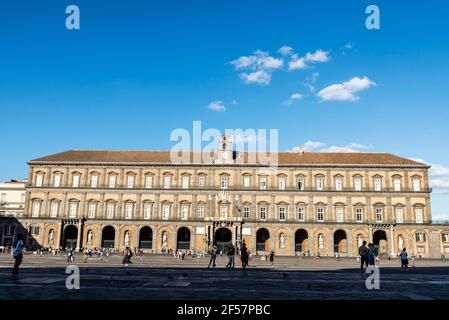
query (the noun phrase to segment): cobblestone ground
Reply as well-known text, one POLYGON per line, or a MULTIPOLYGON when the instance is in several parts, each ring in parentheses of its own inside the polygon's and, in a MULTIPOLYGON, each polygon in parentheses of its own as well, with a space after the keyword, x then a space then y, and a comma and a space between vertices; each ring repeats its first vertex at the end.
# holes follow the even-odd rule
POLYGON ((417 260, 415 268, 407 272, 400 272, 398 260, 380 261, 380 290, 368 290, 358 268, 358 264, 355 258, 345 258, 337 261, 333 258, 320 258, 277 257, 274 266, 256 257, 245 272, 238 267, 234 270, 228 270, 224 267, 227 262, 225 257, 217 257, 217 269, 206 269, 208 258, 187 258, 181 261, 171 256, 157 255, 146 255, 142 261, 137 257, 132 258, 134 263, 131 267, 121 267, 121 257, 113 256, 106 262, 94 257, 85 262, 82 256, 78 255, 74 263, 80 268, 80 290, 68 290, 65 285, 67 276, 65 272, 68 265, 64 256, 38 256, 30 254, 25 255, 20 274, 16 276, 11 275, 13 260, 9 255, 0 254, 0 299, 168 299, 340 299, 386 299, 390 300, 407 299, 427 300, 434 299, 449 299, 449 263, 435 260, 417 260))

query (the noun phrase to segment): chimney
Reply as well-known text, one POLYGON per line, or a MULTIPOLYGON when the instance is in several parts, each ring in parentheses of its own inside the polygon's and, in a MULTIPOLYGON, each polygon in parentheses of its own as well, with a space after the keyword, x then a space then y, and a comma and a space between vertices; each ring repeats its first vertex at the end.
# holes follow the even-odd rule
POLYGON ((299 148, 298 153, 299 155, 303 155, 304 153, 304 147, 302 146, 300 147, 299 148))

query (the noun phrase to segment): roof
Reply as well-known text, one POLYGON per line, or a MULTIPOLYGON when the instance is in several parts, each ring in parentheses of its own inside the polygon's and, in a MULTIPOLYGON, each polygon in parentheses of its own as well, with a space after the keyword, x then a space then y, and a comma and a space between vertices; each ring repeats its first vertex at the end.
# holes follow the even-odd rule
MULTIPOLYGON (((418 166, 427 167, 427 165, 416 161, 386 153, 339 153, 317 152, 306 152, 302 153, 294 152, 278 152, 278 165, 367 165, 394 166, 398 165, 405 166, 418 166)), ((51 163, 89 163, 142 164, 176 164, 176 162, 172 162, 170 158, 170 151, 153 151, 95 150, 70 150, 67 151, 31 160, 28 164, 51 163)), ((195 160, 200 158, 201 152, 190 152, 190 159, 191 163, 202 164, 211 164, 214 162, 205 160, 201 161, 195 160), (197 157, 192 161, 193 155, 197 157)), ((243 153, 243 164, 253 164, 260 163, 260 158, 256 161, 252 160, 257 153, 243 153)), ((211 157, 213 154, 202 152, 203 156, 211 157)))

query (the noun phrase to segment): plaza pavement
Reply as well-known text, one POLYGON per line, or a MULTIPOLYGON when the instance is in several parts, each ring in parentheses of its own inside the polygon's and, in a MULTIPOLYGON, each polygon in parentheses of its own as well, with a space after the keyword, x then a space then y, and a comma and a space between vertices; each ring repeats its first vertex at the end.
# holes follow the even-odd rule
POLYGON ((138 257, 133 257, 134 264, 130 267, 122 267, 121 256, 111 256, 108 262, 92 256, 86 263, 82 255, 77 255, 74 264, 80 268, 80 290, 68 290, 65 285, 67 264, 65 256, 55 256, 26 254, 18 276, 11 276, 13 261, 11 256, 0 254, 0 299, 86 299, 90 300, 103 299, 165 299, 187 299, 204 300, 227 299, 233 300, 250 299, 353 299, 375 300, 380 299, 394 300, 413 299, 420 300, 449 299, 449 261, 430 260, 422 259, 416 261, 416 267, 408 272, 400 272, 398 259, 380 261, 380 290, 368 290, 360 274, 359 266, 355 258, 342 258, 339 262, 332 258, 315 259, 311 257, 276 257, 274 266, 256 256, 246 271, 242 271, 238 265, 235 270, 226 270, 227 257, 217 257, 217 269, 206 269, 209 258, 187 258, 182 261, 168 255, 145 255, 142 262, 138 257))

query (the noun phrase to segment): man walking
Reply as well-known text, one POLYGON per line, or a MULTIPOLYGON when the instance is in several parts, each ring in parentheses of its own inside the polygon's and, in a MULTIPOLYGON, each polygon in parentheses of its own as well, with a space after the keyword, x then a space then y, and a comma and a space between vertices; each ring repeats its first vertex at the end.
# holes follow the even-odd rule
POLYGON ((23 255, 22 251, 24 246, 23 235, 24 234, 19 233, 17 236, 17 241, 13 251, 13 257, 15 260, 15 261, 12 273, 13 275, 17 275, 18 273, 18 269, 23 259, 23 255))
POLYGON ((248 265, 249 254, 245 243, 243 243, 241 250, 241 255, 242 269, 245 270, 248 265))
POLYGON ((226 254, 227 254, 229 260, 228 261, 228 265, 227 263, 226 268, 230 268, 234 269, 235 265, 235 249, 233 245, 231 245, 228 249, 226 254))
POLYGON ((406 251, 406 248, 403 248, 402 252, 400 253, 401 265, 401 271, 407 271, 408 267, 408 255, 406 251))
POLYGON ((215 262, 217 254, 217 247, 215 246, 213 246, 210 251, 210 260, 209 264, 207 268, 209 269, 212 263, 212 267, 215 268, 216 266, 215 262))
POLYGON ((368 266, 368 249, 366 246, 366 241, 363 241, 362 245, 359 248, 359 253, 361 264, 361 273, 363 274, 365 270, 364 269, 364 264, 366 269, 368 266))

